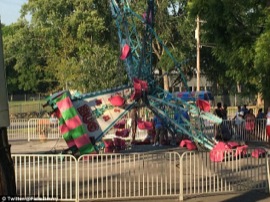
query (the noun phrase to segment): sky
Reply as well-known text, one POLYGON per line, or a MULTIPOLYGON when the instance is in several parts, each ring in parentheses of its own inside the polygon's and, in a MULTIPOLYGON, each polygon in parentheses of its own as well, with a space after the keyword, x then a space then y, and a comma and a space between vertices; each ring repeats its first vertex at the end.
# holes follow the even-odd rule
POLYGON ((16 22, 20 15, 20 10, 22 5, 28 1, 29 0, 0 0, 0 12, 1 22, 6 25, 10 25, 12 23, 16 22))

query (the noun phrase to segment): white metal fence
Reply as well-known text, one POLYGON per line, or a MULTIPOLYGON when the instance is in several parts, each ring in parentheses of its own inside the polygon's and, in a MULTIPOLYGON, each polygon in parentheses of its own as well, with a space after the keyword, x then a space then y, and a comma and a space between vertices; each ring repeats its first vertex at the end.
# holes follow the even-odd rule
POLYGON ((210 160, 210 156, 208 152, 186 152, 181 157, 181 187, 182 187, 180 196, 184 196, 205 194, 209 194, 244 191, 251 190, 263 190, 267 191, 269 184, 268 180, 269 174, 269 167, 267 167, 267 153, 264 149, 260 149, 246 149, 240 154, 239 150, 223 151, 216 151, 214 155, 224 155, 224 160, 221 162, 214 162, 210 160), (254 156, 258 155, 257 151, 261 152, 257 158, 254 156))
POLYGON ((268 183, 268 193, 270 193, 270 158, 268 158, 267 161, 267 173, 268 179, 267 177, 268 183))
MULTIPOLYGON (((262 142, 267 142, 266 125, 266 119, 258 119, 251 123, 252 122, 243 121, 240 125, 236 125, 234 120, 225 120, 221 123, 225 125, 232 136, 231 140, 241 141, 262 142)), ((204 121, 203 133, 211 137, 214 137, 217 133, 216 131, 218 127, 209 121, 204 121)))
MULTIPOLYGON (((9 127, 8 128, 8 136, 9 140, 25 140, 50 139, 58 139, 60 136, 59 123, 57 119, 50 119, 45 119, 12 119, 9 127)), ((222 121, 225 124, 232 135, 232 140, 241 141, 266 142, 267 142, 266 127, 266 119, 260 119, 255 121, 252 128, 247 128, 247 122, 241 122, 243 123, 237 126, 233 120, 222 121)), ((216 128, 211 122, 205 121, 204 126, 203 133, 211 137, 214 137, 216 128)), ((148 136, 147 130, 141 130, 137 129, 136 140, 145 140, 148 136)), ((115 137, 116 130, 112 129, 109 134, 105 135, 104 138, 113 139, 111 138, 115 137)), ((131 131, 128 137, 125 139, 131 139, 131 131)))
POLYGON ((79 199, 82 200, 113 199, 141 198, 154 197, 178 197, 180 188, 180 171, 179 166, 180 158, 180 154, 176 153, 156 153, 152 154, 142 153, 136 153, 132 154, 114 154, 106 155, 82 156, 78 159, 79 199))
POLYGON ((58 139, 60 136, 59 122, 58 119, 29 119, 28 124, 28 141, 32 140, 41 139, 58 139))
POLYGON ((230 192, 239 192, 251 190, 256 190, 269 191, 269 161, 267 153, 259 155, 258 159, 253 156, 255 149, 248 149, 240 155, 236 154, 236 150, 228 152, 223 152, 225 159, 221 162, 214 162, 210 161, 209 152, 186 152, 182 154, 175 152, 117 154, 85 155, 76 160, 73 156, 65 155, 12 155, 14 161, 17 187, 18 196, 41 197, 53 197, 63 201, 76 201, 132 199, 171 197, 183 200, 187 197, 209 194, 222 194, 230 192))
POLYGON ((45 198, 50 199, 56 199, 62 201, 73 201, 77 200, 77 168, 78 170, 76 157, 69 155, 12 155, 13 160, 14 164, 16 185, 17 187, 17 195, 21 197, 45 198))
POLYGON ((10 121, 10 125, 7 129, 8 136, 9 140, 27 140, 28 138, 28 119, 11 119, 10 121))
POLYGON ((52 119, 46 118, 48 119, 11 119, 10 124, 11 125, 7 128, 8 136, 9 140, 29 140, 27 141, 42 139, 40 140, 47 139, 58 139, 60 136, 59 123, 57 119, 52 119))

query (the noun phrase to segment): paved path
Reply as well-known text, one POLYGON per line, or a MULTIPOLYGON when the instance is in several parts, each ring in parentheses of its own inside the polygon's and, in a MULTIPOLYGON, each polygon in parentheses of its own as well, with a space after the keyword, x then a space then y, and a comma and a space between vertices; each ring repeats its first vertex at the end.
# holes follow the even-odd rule
MULTIPOLYGON (((41 153, 59 153, 63 150, 68 149, 66 142, 61 138, 57 140, 40 141, 38 140, 32 141, 14 141, 12 140, 8 142, 11 144, 11 153, 14 154, 27 154, 32 153, 36 154, 41 153)), ((136 152, 145 152, 160 151, 164 151, 179 150, 184 151, 186 150, 177 146, 160 146, 162 147, 157 146, 153 147, 152 145, 133 145, 132 147, 125 150, 115 151, 110 151, 113 152, 125 153, 136 152)))
POLYGON ((11 144, 11 153, 14 154, 30 154, 57 153, 61 153, 59 152, 68 148, 66 142, 61 138, 62 139, 45 141, 43 142, 38 140, 36 141, 16 141, 12 140, 8 142, 11 144))
MULTIPOLYGON (((270 195, 265 193, 253 191, 249 192, 247 192, 239 194, 223 194, 223 195, 203 196, 193 197, 188 199, 184 199, 184 202, 269 202, 270 200, 270 195)), ((143 201, 152 202, 175 202, 179 201, 179 200, 172 198, 158 198, 160 199, 156 199, 136 200, 123 200, 123 202, 125 201, 132 202, 139 202, 143 201)))
MULTIPOLYGON (((184 199, 184 202, 269 202, 270 200, 270 195, 265 193, 253 191, 249 192, 245 192, 240 194, 223 194, 223 195, 203 196, 193 197, 188 199, 184 199)), ((158 198, 160 199, 156 199, 136 200, 123 200, 123 202, 125 201, 132 202, 139 202, 143 201, 152 202, 175 202, 179 201, 179 200, 172 198, 158 198)))
POLYGON ((270 200, 270 196, 268 192, 268 194, 263 192, 253 191, 249 191, 251 192, 246 192, 239 194, 228 194, 211 196, 194 198, 184 200, 186 201, 184 202, 269 202, 270 200))
MULTIPOLYGON (((11 153, 17 154, 36 153, 34 154, 41 153, 58 153, 62 151, 63 150, 68 149, 66 142, 61 138, 54 140, 41 141, 37 140, 27 141, 18 141, 12 140, 8 142, 11 144, 11 153)), ((178 150, 176 151, 183 152, 187 150, 185 148, 181 148, 178 146, 160 146, 162 147, 157 146, 153 147, 152 145, 133 145, 132 147, 125 150, 117 151, 111 151, 114 152, 124 153, 137 152, 142 152, 163 151, 172 151, 178 150)), ((255 147, 260 147, 262 146, 267 148, 267 150, 269 149, 266 144, 258 143, 247 144, 250 148, 255 147)))

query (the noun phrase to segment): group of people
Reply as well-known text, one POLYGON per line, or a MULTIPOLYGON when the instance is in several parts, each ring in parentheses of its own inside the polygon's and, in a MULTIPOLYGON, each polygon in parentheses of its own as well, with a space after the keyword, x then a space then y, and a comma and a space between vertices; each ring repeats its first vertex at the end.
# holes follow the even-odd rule
MULTIPOLYGON (((165 124, 164 120, 162 120, 159 116, 155 115, 152 120, 153 128, 153 130, 151 131, 153 139, 153 146, 162 146, 169 143, 175 147, 176 143, 176 139, 175 134, 171 134, 171 138, 170 142, 169 142, 168 131, 165 124)), ((134 107, 131 111, 130 113, 131 123, 132 143, 134 143, 137 130, 137 123, 139 118, 138 116, 138 112, 137 107, 134 107)), ((190 120, 189 117, 188 111, 183 108, 180 108, 182 109, 174 113, 174 119, 177 124, 183 124, 183 127, 186 123, 185 122, 190 120)))
MULTIPOLYGON (((162 146, 164 140, 167 141, 168 139, 168 134, 163 122, 162 121, 158 116, 154 116, 153 121, 152 119, 153 125, 153 130, 155 135, 154 136, 154 141, 153 139, 154 145, 152 146, 162 146)), ((137 107, 135 107, 131 110, 130 114, 131 122, 132 142, 133 143, 134 143, 137 130, 138 121, 139 117, 138 116, 138 112, 137 107)))
POLYGON ((227 120, 228 116, 227 105, 225 104, 224 103, 223 107, 221 102, 218 102, 217 105, 217 107, 214 112, 215 115, 223 119, 223 120, 227 120))
MULTIPOLYGON (((256 117, 252 108, 248 109, 246 104, 242 106, 237 106, 237 111, 235 115, 232 120, 233 120, 235 131, 237 135, 241 135, 244 130, 252 139, 256 135, 254 131, 257 123, 261 124, 261 128, 259 124, 259 130, 263 128, 263 125, 260 119, 266 119, 266 133, 268 137, 268 143, 270 147, 270 106, 268 109, 267 114, 264 114, 262 108, 259 109, 257 114, 256 117)), ((217 105, 216 109, 214 110, 214 114, 223 119, 224 120, 228 120, 228 115, 227 106, 225 103, 222 107, 222 105, 220 101, 217 105)))
POLYGON ((267 112, 268 113, 264 114, 261 107, 258 111, 257 117, 255 118, 260 119, 266 118, 266 134, 268 138, 268 144, 270 147, 270 107, 268 107, 267 112))
MULTIPOLYGON (((242 106, 238 106, 238 110, 232 120, 234 121, 234 125, 237 134, 241 134, 244 128, 250 135, 254 135, 254 131, 256 120, 266 118, 266 133, 268 137, 268 142, 270 147, 270 108, 269 106, 266 116, 260 108, 256 117, 254 114, 253 109, 248 109, 246 104, 242 106)), ((155 134, 153 141, 153 146, 163 146, 164 142, 168 142, 168 132, 164 123, 164 120, 161 120, 160 117, 155 115, 152 120, 154 129, 153 130, 155 134)), ((188 112, 184 108, 181 110, 174 113, 174 119, 177 124, 181 124, 185 125, 185 122, 190 120, 188 112)), ((228 117, 227 105, 225 103, 222 107, 222 102, 218 102, 215 111, 214 109, 214 114, 223 119, 227 121, 228 117)), ((135 136, 137 128, 137 124, 138 116, 137 108, 136 107, 130 112, 130 117, 132 120, 131 126, 132 132, 132 142, 136 141, 135 140, 135 136)), ((175 134, 172 134, 172 144, 175 144, 175 134)))
POLYGON ((236 133, 239 137, 239 135, 242 136, 243 134, 244 131, 246 135, 249 135, 245 138, 254 139, 255 139, 255 133, 254 133, 256 122, 256 118, 254 114, 253 109, 248 109, 246 105, 242 106, 244 107, 238 106, 237 111, 235 115, 232 120, 233 120, 234 125, 236 133))
MULTIPOLYGON (((164 139, 168 139, 167 131, 162 121, 158 116, 154 116, 153 121, 152 119, 153 124, 154 138, 153 142, 154 142, 153 146, 162 146, 164 139)), ((137 107, 135 107, 131 110, 130 114, 131 122, 132 141, 133 144, 135 142, 135 138, 137 130, 138 114, 137 107)))
POLYGON ((246 121, 250 122, 254 121, 254 123, 256 118, 253 112, 253 109, 247 109, 247 107, 245 104, 243 107, 239 106, 237 107, 237 111, 235 115, 232 120, 234 120, 236 126, 238 126, 245 122, 246 121))

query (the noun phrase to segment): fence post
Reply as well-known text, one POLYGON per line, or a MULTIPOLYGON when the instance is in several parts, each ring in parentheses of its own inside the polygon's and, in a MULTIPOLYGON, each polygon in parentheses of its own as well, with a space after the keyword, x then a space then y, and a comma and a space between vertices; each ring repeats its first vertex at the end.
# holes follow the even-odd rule
POLYGON ((76 191, 75 194, 76 192, 76 202, 79 202, 79 173, 78 172, 79 168, 78 170, 79 162, 80 158, 76 158, 75 165, 76 163, 76 170, 75 168, 76 172, 75 170, 76 174, 76 183, 75 187, 76 191))
POLYGON ((270 194, 270 173, 269 160, 270 162, 269 156, 267 151, 266 159, 267 157, 266 161, 267 159, 266 166, 267 171, 268 185, 268 190, 267 189, 266 192, 268 191, 269 194, 270 194))
POLYGON ((31 119, 29 119, 28 122, 28 143, 30 140, 30 123, 29 123, 31 119))
POLYGON ((183 191, 184 193, 183 186, 183 157, 185 156, 186 152, 185 152, 181 155, 179 164, 180 166, 180 185, 179 190, 180 188, 179 193, 179 201, 183 201, 184 200, 184 196, 182 195, 184 195, 183 191))
MULTIPOLYGON (((28 142, 29 142, 31 138, 30 136, 31 132, 30 134, 31 124, 30 126, 31 122, 34 122, 32 121, 36 119, 32 118, 28 120, 28 142)), ((36 125, 36 122, 35 123, 36 125)), ((36 127, 36 126, 35 125, 35 127, 36 127)))

